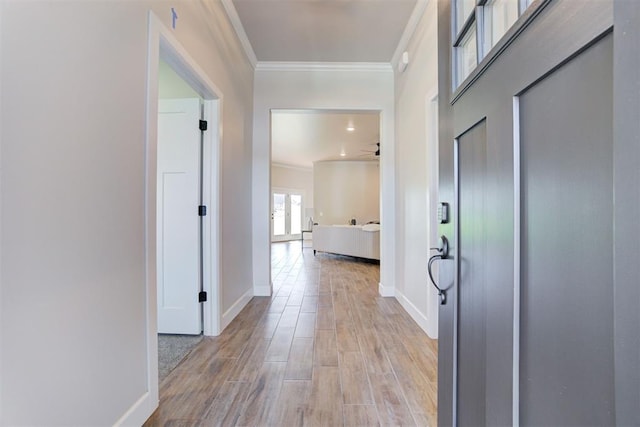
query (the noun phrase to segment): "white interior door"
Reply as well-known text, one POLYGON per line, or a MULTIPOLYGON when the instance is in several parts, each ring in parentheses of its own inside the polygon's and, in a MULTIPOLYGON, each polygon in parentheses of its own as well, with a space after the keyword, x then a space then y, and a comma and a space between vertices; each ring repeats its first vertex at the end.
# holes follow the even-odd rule
POLYGON ((158 333, 199 334, 201 330, 201 305, 198 300, 199 288, 199 243, 200 235, 198 211, 200 190, 199 186, 200 170, 200 144, 201 132, 198 125, 201 114, 200 99, 159 100, 158 135, 157 227, 157 268, 158 310, 158 333))
POLYGON ((303 198, 302 194, 292 192, 280 191, 274 191, 272 194, 272 216, 271 220, 272 238, 272 242, 293 240, 301 238, 303 206, 303 198))

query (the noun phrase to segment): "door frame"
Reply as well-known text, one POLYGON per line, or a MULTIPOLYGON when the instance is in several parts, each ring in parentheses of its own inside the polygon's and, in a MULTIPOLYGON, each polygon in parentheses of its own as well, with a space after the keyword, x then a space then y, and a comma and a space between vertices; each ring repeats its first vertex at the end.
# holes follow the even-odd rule
POLYGON ((204 99, 203 116, 208 122, 209 130, 204 133, 204 182, 203 186, 204 202, 209 208, 204 223, 204 285, 209 297, 207 302, 203 303, 204 335, 211 336, 219 335, 221 322, 220 296, 220 206, 222 118, 223 94, 165 25, 157 15, 149 10, 148 19, 148 31, 145 149, 145 267, 147 362, 147 391, 140 399, 116 424, 131 423, 135 420, 142 420, 137 424, 142 424, 157 407, 159 399, 157 326, 156 217, 157 165, 157 145, 159 61, 163 60, 204 99))
MULTIPOLYGON (((428 218, 427 225, 427 236, 428 248, 439 247, 439 239, 438 232, 439 224, 437 216, 438 203, 440 199, 439 194, 439 125, 438 121, 439 111, 439 98, 438 87, 429 92, 426 97, 425 114, 427 154, 426 164, 428 168, 427 207, 428 218)), ((438 324, 440 299, 435 289, 427 283, 428 288, 427 301, 427 314, 426 332, 431 339, 438 339, 438 324)), ((438 278, 438 263, 434 263, 434 275, 438 278)))
MULTIPOLYGON (((274 293, 271 272, 271 223, 270 216, 272 187, 272 138, 271 125, 273 112, 284 111, 310 111, 322 113, 331 112, 347 113, 360 111, 379 114, 380 142, 384 148, 380 157, 380 204, 379 208, 380 220, 387 224, 380 230, 381 242, 380 277, 378 285, 378 292, 381 297, 395 297, 395 280, 396 276, 395 249, 396 245, 395 232, 395 177, 394 173, 395 151, 395 141, 393 137, 393 118, 392 109, 393 103, 380 105, 375 102, 367 101, 365 105, 350 104, 353 101, 345 102, 338 95, 336 99, 325 105, 318 105, 314 100, 297 99, 284 106, 282 100, 269 103, 266 117, 254 117, 254 137, 263 129, 268 138, 268 155, 264 156, 254 153, 254 159, 261 158, 258 162, 254 162, 253 175, 254 206, 253 227, 254 235, 253 258, 254 280, 254 296, 270 296, 274 293), (265 129, 258 123, 264 118, 268 124, 265 129), (256 178, 263 175, 268 177, 267 183, 256 178), (262 272, 269 273, 264 276, 262 272), (268 283, 263 280, 268 278, 268 283)), ((286 65, 284 68, 277 67, 273 69, 285 71, 290 70, 286 65)), ((260 116, 260 111, 254 104, 254 110, 260 116)), ((254 139, 254 151, 257 145, 254 139)), ((386 72, 387 68, 381 70, 386 72)))

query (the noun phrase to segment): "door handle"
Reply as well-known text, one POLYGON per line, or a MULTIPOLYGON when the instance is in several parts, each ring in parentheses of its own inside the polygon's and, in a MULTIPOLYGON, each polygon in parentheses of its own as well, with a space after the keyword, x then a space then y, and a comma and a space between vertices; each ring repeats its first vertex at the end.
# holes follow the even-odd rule
POLYGON ((440 288, 433 277, 432 268, 433 263, 438 260, 449 259, 449 242, 445 235, 440 237, 440 246, 435 248, 430 248, 430 250, 434 250, 438 252, 438 253, 430 257, 428 263, 427 269, 429 278, 433 285, 437 290, 441 300, 441 305, 446 304, 446 290, 440 288))

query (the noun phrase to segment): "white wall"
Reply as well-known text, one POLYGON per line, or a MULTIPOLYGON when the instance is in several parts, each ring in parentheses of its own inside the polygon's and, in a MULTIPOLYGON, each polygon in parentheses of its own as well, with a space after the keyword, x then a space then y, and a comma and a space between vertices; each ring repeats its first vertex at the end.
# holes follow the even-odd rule
POLYGON ((396 72, 396 158, 398 210, 397 217, 397 257, 398 279, 396 285, 396 297, 410 314, 431 337, 437 337, 438 296, 429 282, 426 271, 430 247, 436 246, 437 225, 435 221, 435 214, 437 183, 437 156, 429 157, 429 146, 435 145, 435 129, 429 117, 434 117, 430 102, 437 94, 437 1, 430 1, 407 48, 410 61, 405 73, 396 72))
POLYGON ((159 82, 159 99, 169 99, 192 98, 196 98, 200 97, 198 93, 175 72, 171 66, 161 59, 159 62, 158 76, 159 82))
POLYGON ((269 209, 270 203, 270 110, 275 109, 316 109, 377 110, 381 112, 381 174, 382 178, 381 199, 381 221, 387 225, 382 227, 381 242, 381 290, 386 296, 393 293, 395 266, 395 236, 393 231, 395 226, 394 131, 394 110, 393 73, 391 68, 347 70, 328 67, 324 69, 307 70, 257 69, 255 75, 253 169, 253 252, 254 291, 258 296, 271 294, 270 263, 269 209))
POLYGON ((355 218, 358 224, 365 223, 369 221, 379 220, 380 210, 379 163, 375 161, 321 161, 314 163, 314 186, 315 192, 314 203, 316 216, 314 221, 322 225, 347 224, 351 218, 355 218))
MULTIPOLYGON (((158 397, 148 395, 146 342, 145 249, 145 144, 148 9, 152 9, 170 29, 172 6, 179 15, 174 35, 223 93, 222 254, 223 311, 251 288, 251 197, 253 74, 219 1, 67 1, 63 2, 35 1, 3 2, 1 21, 1 148, 0 265, 1 403, 0 425, 112 425, 137 403, 158 397)), ((140 424, 139 412, 128 422, 140 424)))
MULTIPOLYGON (((308 208, 313 208, 314 204, 314 180, 312 168, 303 168, 277 164, 272 164, 271 169, 272 188, 289 189, 302 190, 304 194, 303 209, 308 208)), ((303 229, 306 224, 306 218, 303 218, 303 229)))

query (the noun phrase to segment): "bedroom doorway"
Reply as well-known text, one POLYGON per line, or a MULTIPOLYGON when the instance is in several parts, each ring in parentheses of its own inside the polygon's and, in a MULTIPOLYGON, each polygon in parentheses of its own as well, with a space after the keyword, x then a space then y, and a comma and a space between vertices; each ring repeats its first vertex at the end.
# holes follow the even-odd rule
POLYGON ((219 90, 156 15, 149 12, 149 32, 146 134, 146 253, 146 293, 147 397, 140 404, 146 414, 133 424, 141 424, 157 406, 160 378, 165 376, 202 336, 215 336, 220 333, 221 315, 219 301, 220 179, 222 101, 219 90), (189 272, 189 282, 200 285, 189 290, 192 299, 196 299, 195 311, 188 311, 194 326, 193 331, 168 331, 160 324, 159 310, 167 308, 177 299, 176 294, 157 278, 161 275, 166 279, 174 273, 183 270, 189 272), (192 135, 187 139, 181 127, 166 126, 168 116, 190 116, 185 126, 192 135), (181 240, 177 230, 185 227, 172 220, 169 231, 166 220, 187 218, 192 233, 188 240, 181 240), (180 256, 182 242, 190 248, 187 262, 177 257, 170 260, 170 272, 165 267, 167 249, 180 256), (188 181, 189 200, 185 203, 179 198, 180 176, 188 181), (165 162, 166 156, 183 160, 188 159, 188 166, 165 162), (172 108, 177 99, 188 100, 189 107, 172 108), (171 332, 168 341, 160 340, 159 332, 171 332), (169 137, 173 142, 169 145, 160 140, 169 137), (193 262, 194 252, 199 262, 193 262))

